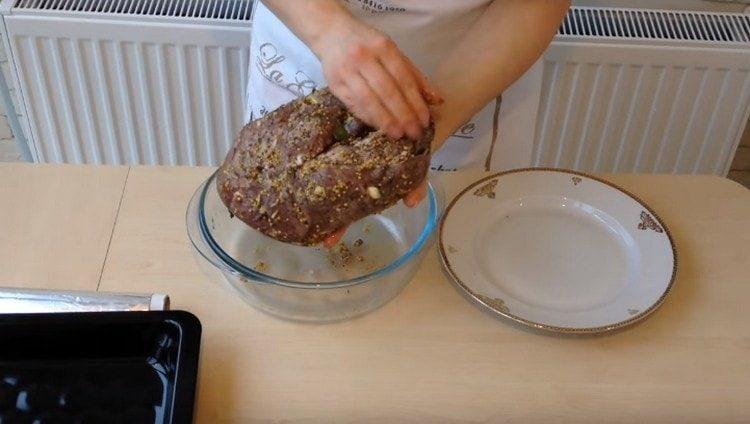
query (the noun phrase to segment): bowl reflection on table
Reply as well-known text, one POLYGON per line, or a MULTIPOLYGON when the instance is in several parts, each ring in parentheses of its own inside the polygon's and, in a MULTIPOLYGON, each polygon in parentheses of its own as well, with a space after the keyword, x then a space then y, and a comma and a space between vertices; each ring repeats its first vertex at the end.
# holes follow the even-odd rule
POLYGON ((351 225, 340 244, 332 249, 298 246, 274 240, 253 229, 238 219, 232 218, 217 194, 214 174, 209 179, 198 188, 190 201, 186 215, 188 234, 203 269, 216 280, 232 288, 246 301, 257 308, 277 316, 296 321, 325 322, 342 320, 366 313, 384 304, 397 295, 410 280, 431 243, 443 202, 442 193, 431 183, 427 198, 414 208, 408 208, 400 203, 379 214, 369 216, 351 225))

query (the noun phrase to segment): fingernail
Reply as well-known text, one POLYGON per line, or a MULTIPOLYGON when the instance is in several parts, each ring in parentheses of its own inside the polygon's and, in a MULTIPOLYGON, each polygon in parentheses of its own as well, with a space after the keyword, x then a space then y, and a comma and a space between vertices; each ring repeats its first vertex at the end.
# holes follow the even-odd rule
POLYGON ((423 96, 429 105, 438 105, 444 102, 442 95, 438 92, 434 90, 431 90, 423 89, 423 96))

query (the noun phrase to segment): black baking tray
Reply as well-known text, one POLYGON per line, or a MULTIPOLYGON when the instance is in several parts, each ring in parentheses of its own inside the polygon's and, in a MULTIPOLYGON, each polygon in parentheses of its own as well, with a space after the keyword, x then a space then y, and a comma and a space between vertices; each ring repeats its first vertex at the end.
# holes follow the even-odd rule
POLYGON ((192 422, 199 354, 201 327, 199 320, 192 314, 182 311, 154 311, 150 312, 101 312, 0 315, 0 423, 129 423, 168 423, 179 424, 192 422))

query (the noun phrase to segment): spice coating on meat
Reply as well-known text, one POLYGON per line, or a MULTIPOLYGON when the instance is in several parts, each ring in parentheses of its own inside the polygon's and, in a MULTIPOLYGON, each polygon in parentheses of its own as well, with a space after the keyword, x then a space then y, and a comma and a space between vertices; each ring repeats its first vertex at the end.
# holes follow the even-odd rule
POLYGON ((426 175, 430 159, 430 145, 435 131, 431 124, 420 140, 392 139, 380 131, 373 131, 351 115, 342 103, 325 88, 289 103, 261 118, 248 124, 243 128, 218 172, 217 185, 220 197, 231 213, 250 226, 273 238, 286 242, 314 246, 336 231, 370 214, 377 213, 393 205, 418 186, 426 175))

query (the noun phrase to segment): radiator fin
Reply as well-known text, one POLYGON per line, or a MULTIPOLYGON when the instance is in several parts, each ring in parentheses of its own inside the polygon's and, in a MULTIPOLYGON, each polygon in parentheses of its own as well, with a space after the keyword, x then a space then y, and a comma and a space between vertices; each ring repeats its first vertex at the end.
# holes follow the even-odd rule
POLYGON ((562 23, 557 35, 577 37, 653 40, 666 41, 692 41, 726 43, 750 43, 750 16, 740 14, 636 9, 581 7, 572 7, 562 23))
POLYGON ((688 173, 723 175, 726 171, 748 112, 750 73, 748 69, 723 67, 669 65, 665 63, 574 62, 546 60, 537 129, 533 154, 533 165, 570 168, 593 172, 688 173))
POLYGON ((25 94, 29 100, 30 116, 35 117, 30 129, 35 140, 37 159, 42 162, 61 163, 177 165, 216 165, 222 160, 243 124, 244 96, 248 58, 248 47, 244 43, 248 36, 245 31, 221 33, 226 44, 206 44, 185 38, 185 43, 134 41, 109 39, 12 35, 11 41, 25 94))
MULTIPOLYGON (((619 8, 585 7, 571 7, 557 34, 564 36, 629 39, 742 43, 750 42, 750 16, 740 14, 619 8)), ((82 13, 169 17, 240 21, 250 21, 253 0, 29 0, 16 0, 13 8, 20 11, 58 11, 82 13)))
MULTIPOLYGON (((750 28, 744 15, 577 7, 567 15, 559 36, 544 54, 541 93, 531 156, 526 149, 519 166, 551 166, 603 172, 638 172, 726 174, 750 111, 750 28)), ((42 162, 213 165, 220 162, 243 123, 251 25, 226 21, 143 24, 147 19, 92 18, 93 14, 74 19, 59 19, 72 13, 13 13, 4 18, 35 159, 42 162)), ((250 1, 214 2, 207 0, 16 0, 17 6, 47 10, 82 10, 168 16, 212 16, 238 20, 248 16, 250 1)), ((536 102, 533 92, 526 100, 536 102)))
POLYGON ((250 21, 252 5, 252 0, 15 0, 14 9, 25 11, 52 11, 75 12, 90 14, 104 14, 146 16, 193 18, 226 21, 250 21))

